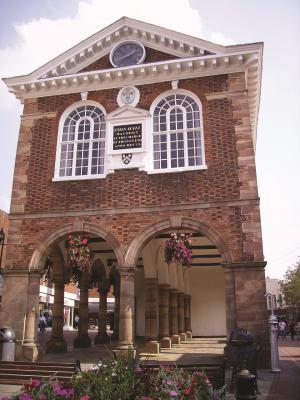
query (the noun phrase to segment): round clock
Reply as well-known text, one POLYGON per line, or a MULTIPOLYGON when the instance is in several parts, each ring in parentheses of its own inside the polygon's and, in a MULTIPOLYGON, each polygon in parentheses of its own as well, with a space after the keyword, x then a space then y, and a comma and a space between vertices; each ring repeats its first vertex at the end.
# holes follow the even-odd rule
POLYGON ((142 43, 135 41, 125 41, 120 43, 113 48, 110 54, 110 61, 113 66, 118 67, 123 67, 140 64, 144 61, 145 57, 145 49, 142 43))

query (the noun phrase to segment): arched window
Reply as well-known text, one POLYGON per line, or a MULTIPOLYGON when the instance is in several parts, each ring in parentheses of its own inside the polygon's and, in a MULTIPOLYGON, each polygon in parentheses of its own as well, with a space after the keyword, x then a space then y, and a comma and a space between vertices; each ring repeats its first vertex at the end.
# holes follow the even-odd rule
POLYGON ((56 177, 68 179, 84 177, 93 177, 104 174, 105 140, 106 124, 104 118, 104 111, 96 104, 82 104, 71 110, 67 110, 63 115, 61 119, 60 128, 61 132, 57 150, 56 177))
POLYGON ((197 169, 205 165, 204 154, 201 102, 197 101, 190 95, 184 91, 177 93, 171 93, 159 98, 153 109, 153 169, 158 171, 163 170, 188 169, 197 169))

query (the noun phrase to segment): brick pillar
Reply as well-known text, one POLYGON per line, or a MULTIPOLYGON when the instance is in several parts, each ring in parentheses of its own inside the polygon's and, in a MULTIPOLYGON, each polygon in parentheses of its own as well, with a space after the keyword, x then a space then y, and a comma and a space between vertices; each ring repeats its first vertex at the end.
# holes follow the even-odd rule
POLYGON ((29 272, 29 281, 27 301, 27 307, 25 327, 25 332, 22 351, 24 360, 29 361, 36 361, 38 357, 39 349, 37 338, 38 323, 39 297, 40 275, 40 270, 33 270, 29 272))
POLYGON ((169 316, 170 318, 169 323, 171 339, 172 344, 180 344, 180 339, 178 333, 178 306, 177 293, 178 293, 177 289, 170 289, 169 292, 170 296, 169 311, 169 316))
POLYGON ((91 346, 91 340, 88 334, 88 296, 89 278, 88 271, 85 271, 79 281, 80 294, 79 309, 79 319, 78 332, 77 336, 74 340, 74 348, 83 348, 91 346))
POLYGON ((54 297, 53 313, 52 318, 52 332, 50 340, 46 344, 46 352, 51 353, 59 353, 67 351, 67 344, 63 336, 64 314, 64 282, 63 278, 56 278, 54 281, 55 286, 54 297))
POLYGON ((259 361, 261 367, 266 368, 270 366, 270 351, 269 332, 267 312, 267 304, 265 296, 266 291, 265 282, 265 276, 264 272, 265 262, 243 262, 239 263, 226 264, 226 268, 230 268, 234 271, 235 283, 236 327, 246 329, 252 333, 256 342, 260 344, 262 350, 259 361))
POLYGON ((94 339, 94 343, 97 344, 107 343, 108 341, 108 337, 106 329, 107 317, 107 287, 103 287, 99 286, 98 290, 99 294, 99 301, 98 322, 98 332, 94 339))
POLYGON ((163 348, 171 348, 171 340, 169 336, 170 335, 169 326, 169 285, 164 284, 166 285, 159 285, 159 329, 160 347, 163 348))
POLYGON ((184 316, 185 330, 187 338, 192 338, 191 323, 191 296, 189 295, 184 295, 184 316))
POLYGON ((131 347, 134 342, 134 326, 135 322, 134 297, 134 268, 129 268, 125 269, 120 268, 120 307, 119 330, 119 345, 125 348, 131 347))

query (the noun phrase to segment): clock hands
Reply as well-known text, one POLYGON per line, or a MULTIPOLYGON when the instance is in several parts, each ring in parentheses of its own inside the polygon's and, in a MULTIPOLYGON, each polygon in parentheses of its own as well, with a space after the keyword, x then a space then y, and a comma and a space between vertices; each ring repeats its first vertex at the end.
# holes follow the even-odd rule
POLYGON ((136 49, 132 51, 124 56, 120 57, 118 60, 119 62, 123 61, 123 60, 128 58, 135 54, 138 50, 139 49, 136 49))

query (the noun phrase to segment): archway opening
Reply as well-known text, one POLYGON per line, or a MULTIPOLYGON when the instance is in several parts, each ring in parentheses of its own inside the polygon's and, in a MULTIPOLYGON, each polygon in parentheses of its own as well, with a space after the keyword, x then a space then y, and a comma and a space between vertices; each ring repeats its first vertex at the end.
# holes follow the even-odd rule
POLYGON ((165 229, 155 234, 142 246, 137 259, 135 277, 135 334, 138 339, 143 338, 147 341, 156 340, 164 342, 163 338, 170 338, 177 335, 183 337, 190 332, 197 337, 215 337, 226 336, 226 313, 225 290, 225 278, 222 263, 226 260, 215 242, 205 234, 200 231, 182 227, 178 229, 165 229), (190 267, 184 266, 178 262, 166 263, 164 253, 165 243, 173 232, 189 234, 191 240, 192 260, 190 267))
POLYGON ((46 247, 41 259, 50 271, 48 279, 41 278, 40 282, 39 303, 39 344, 48 352, 62 352, 67 350, 67 345, 77 347, 89 347, 92 341, 96 344, 109 342, 114 328, 114 337, 118 339, 118 324, 114 324, 115 303, 119 302, 119 292, 117 288, 117 280, 112 271, 116 271, 116 254, 111 244, 102 237, 94 233, 84 232, 69 232, 58 238, 46 247), (87 239, 87 246, 89 250, 89 266, 80 273, 77 281, 72 280, 72 274, 66 262, 67 256, 66 239, 76 236, 87 239), (41 323, 43 317, 45 321, 46 329, 42 328, 41 323))

